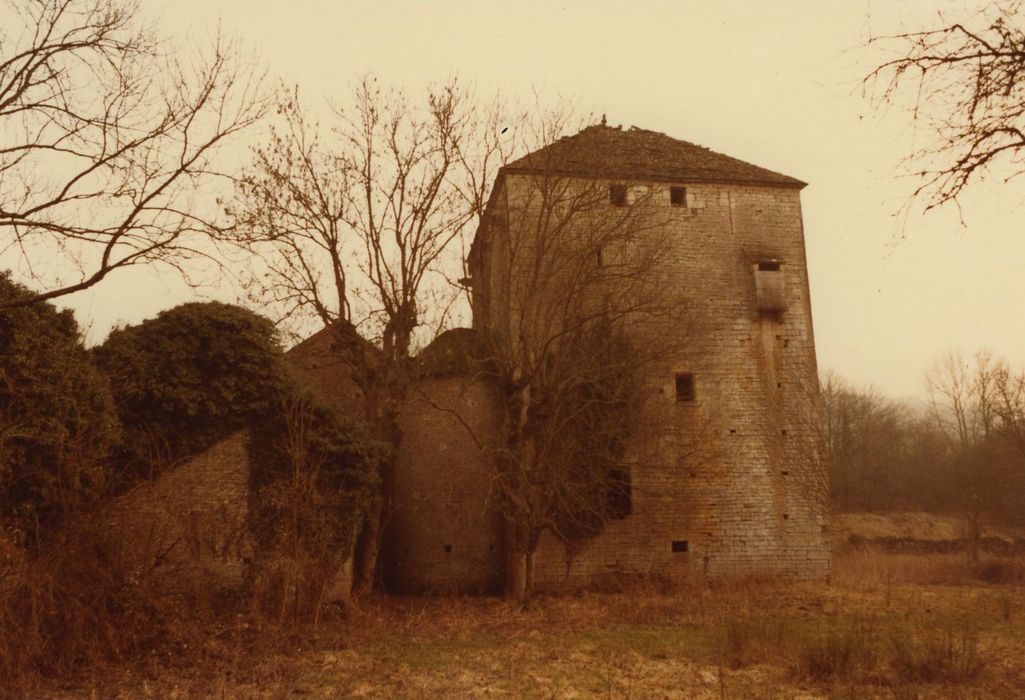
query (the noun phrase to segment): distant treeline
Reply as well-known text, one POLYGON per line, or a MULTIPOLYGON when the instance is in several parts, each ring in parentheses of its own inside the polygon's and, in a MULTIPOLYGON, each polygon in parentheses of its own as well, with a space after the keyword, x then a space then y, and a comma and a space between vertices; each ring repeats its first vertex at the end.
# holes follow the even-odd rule
POLYGON ((842 511, 922 510, 955 514, 979 521, 1019 524, 1025 521, 1025 374, 983 351, 968 359, 954 353, 943 356, 926 376, 927 398, 921 402, 899 401, 884 397, 874 389, 857 389, 833 373, 826 374, 821 383, 831 491, 835 507, 842 511))

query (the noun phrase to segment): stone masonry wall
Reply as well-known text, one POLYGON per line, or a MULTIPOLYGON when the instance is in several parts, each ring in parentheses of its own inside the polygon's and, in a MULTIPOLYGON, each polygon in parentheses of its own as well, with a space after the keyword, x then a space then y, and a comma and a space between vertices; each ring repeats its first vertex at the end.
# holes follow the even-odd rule
POLYGON ((155 583, 158 588, 174 592, 205 591, 211 588, 235 589, 242 585, 247 564, 252 556, 253 541, 248 528, 249 464, 246 432, 239 432, 166 472, 153 481, 142 483, 113 501, 102 513, 111 556, 136 579, 155 583))
POLYGON ((319 400, 346 414, 359 419, 365 419, 366 400, 362 389, 355 378, 355 370, 339 351, 338 346, 342 339, 341 332, 331 327, 325 327, 291 349, 287 354, 290 367, 301 388, 308 391, 319 400))
MULTIPOLYGON (((636 344, 676 339, 671 351, 644 369, 642 422, 632 439, 632 514, 611 524, 567 565, 561 544, 550 538, 541 543, 535 575, 540 588, 574 587, 607 575, 654 575, 663 576, 772 574, 801 578, 823 578, 829 573, 828 500, 822 440, 819 430, 819 400, 799 193, 793 188, 680 183, 687 186, 687 207, 669 207, 669 183, 631 183, 632 188, 651 192, 651 206, 664 206, 670 253, 665 280, 686 300, 688 321, 661 325, 655 322, 631 330, 636 344), (776 261, 783 281, 786 312, 759 312, 755 286, 757 263, 776 261), (694 401, 676 401, 675 375, 692 373, 695 391, 694 401)), ((509 217, 515 217, 516 201, 526 201, 527 175, 506 178, 509 217)), ((487 285, 489 269, 503 277, 499 260, 479 264, 487 285)), ((477 307, 490 310, 502 302, 494 300, 477 307)))
POLYGON ((490 481, 494 474, 474 436, 483 441, 497 432, 497 394, 485 383, 461 377, 436 377, 423 380, 403 406, 400 421, 402 436, 395 466, 396 471, 394 509, 386 531, 385 570, 390 590, 407 593, 490 592, 501 589, 503 564, 498 517, 488 506, 490 481))

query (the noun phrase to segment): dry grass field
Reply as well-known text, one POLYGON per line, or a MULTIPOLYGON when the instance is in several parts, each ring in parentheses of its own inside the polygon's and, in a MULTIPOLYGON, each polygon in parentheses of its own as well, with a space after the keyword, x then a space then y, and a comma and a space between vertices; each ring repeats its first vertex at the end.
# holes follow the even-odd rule
POLYGON ((1025 560, 991 558, 972 570, 961 555, 894 555, 860 549, 837 557, 831 583, 790 585, 752 580, 671 589, 652 583, 564 597, 541 598, 528 610, 520 611, 500 600, 483 598, 366 599, 351 610, 326 617, 314 628, 284 632, 271 625, 222 625, 193 647, 143 660, 126 669, 98 670, 60 687, 37 688, 40 695, 70 697, 169 698, 475 698, 1012 698, 1025 696, 1025 560))

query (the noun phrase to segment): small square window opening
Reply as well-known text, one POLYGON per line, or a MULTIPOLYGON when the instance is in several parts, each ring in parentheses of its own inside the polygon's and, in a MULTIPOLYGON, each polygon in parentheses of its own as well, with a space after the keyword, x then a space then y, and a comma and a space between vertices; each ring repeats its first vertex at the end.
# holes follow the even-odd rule
POLYGON ((611 205, 618 207, 624 207, 627 203, 627 189, 625 184, 611 184, 609 187, 609 197, 611 205))
POLYGON ((681 373, 676 375, 675 380, 676 400, 680 402, 687 402, 694 401, 696 396, 694 375, 690 373, 681 373))
POLYGON ((687 206, 687 191, 686 187, 678 186, 672 186, 670 189, 670 201, 671 205, 676 206, 683 207, 687 206))
POLYGON ((689 542, 685 540, 680 540, 676 541, 672 541, 671 549, 673 553, 683 553, 689 551, 689 542))

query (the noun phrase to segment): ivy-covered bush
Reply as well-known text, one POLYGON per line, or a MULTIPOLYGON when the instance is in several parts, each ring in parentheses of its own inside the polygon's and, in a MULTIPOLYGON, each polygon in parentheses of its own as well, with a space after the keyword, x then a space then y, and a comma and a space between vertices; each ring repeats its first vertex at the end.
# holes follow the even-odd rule
POLYGON ((253 578, 253 593, 257 607, 274 614, 281 622, 315 619, 329 598, 346 598, 349 591, 336 588, 349 585, 341 574, 347 560, 351 559, 361 523, 379 495, 379 466, 386 453, 386 446, 372 438, 367 428, 304 396, 293 396, 282 404, 280 411, 254 432, 251 444, 251 522, 257 542, 258 556, 253 578))
POLYGON ((366 425, 341 414, 333 408, 319 403, 307 395, 292 394, 253 431, 250 450, 252 463, 251 484, 258 508, 254 517, 255 533, 261 544, 268 545, 285 537, 292 528, 301 532, 305 540, 303 547, 311 554, 350 543, 372 500, 377 494, 379 465, 387 453, 387 446, 372 437, 366 425))
POLYGON ((177 460, 199 452, 220 439, 269 415, 287 394, 287 374, 283 351, 275 328, 269 320, 242 307, 216 302, 182 304, 136 325, 116 330, 94 351, 99 366, 108 376, 125 433, 123 461, 130 472, 142 471, 147 477, 177 460))
MULTIPOLYGON (((0 515, 18 543, 33 545, 41 532, 64 521, 71 514, 92 503, 105 493, 111 475, 106 458, 121 435, 118 420, 107 379, 93 365, 71 311, 60 311, 46 302, 0 311, 0 515)), ((31 292, 12 281, 7 273, 0 273, 0 298, 15 298, 31 292)))

